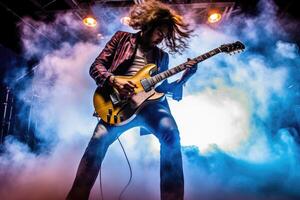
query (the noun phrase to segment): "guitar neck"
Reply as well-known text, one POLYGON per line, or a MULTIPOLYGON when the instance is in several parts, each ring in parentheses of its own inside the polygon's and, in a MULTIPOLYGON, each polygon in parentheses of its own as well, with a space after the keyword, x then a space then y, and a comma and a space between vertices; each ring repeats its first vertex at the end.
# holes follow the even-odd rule
MULTIPOLYGON (((184 70, 188 67, 186 66, 188 61, 186 62, 181 64, 177 66, 162 72, 153 76, 148 79, 149 83, 153 86, 162 81, 184 70)), ((198 63, 203 61, 221 52, 222 52, 220 48, 216 48, 208 52, 197 57, 192 59, 198 63)))

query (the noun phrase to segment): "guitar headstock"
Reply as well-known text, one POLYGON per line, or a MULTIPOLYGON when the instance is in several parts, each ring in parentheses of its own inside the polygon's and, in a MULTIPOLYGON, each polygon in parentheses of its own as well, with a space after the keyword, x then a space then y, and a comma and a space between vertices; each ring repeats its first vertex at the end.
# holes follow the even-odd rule
POLYGON ((228 44, 221 45, 219 48, 222 52, 229 53, 229 54, 233 53, 238 52, 238 53, 244 50, 245 48, 244 44, 242 42, 238 41, 236 41, 236 42, 228 44))

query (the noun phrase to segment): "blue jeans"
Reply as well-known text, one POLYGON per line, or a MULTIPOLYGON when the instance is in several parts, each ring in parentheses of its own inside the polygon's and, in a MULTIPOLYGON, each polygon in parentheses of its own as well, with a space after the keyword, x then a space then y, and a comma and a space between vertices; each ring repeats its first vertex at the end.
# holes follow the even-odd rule
POLYGON ((92 188, 96 180, 102 162, 109 146, 124 132, 130 128, 137 126, 142 126, 152 133, 159 139, 160 145, 160 178, 161 200, 183 200, 184 190, 184 182, 182 164, 181 147, 179 133, 176 123, 170 111, 166 102, 154 102, 145 106, 134 120, 123 126, 117 127, 110 126, 100 121, 96 127, 92 137, 80 162, 74 183, 67 197, 68 200, 87 200, 89 196, 91 188, 92 188))

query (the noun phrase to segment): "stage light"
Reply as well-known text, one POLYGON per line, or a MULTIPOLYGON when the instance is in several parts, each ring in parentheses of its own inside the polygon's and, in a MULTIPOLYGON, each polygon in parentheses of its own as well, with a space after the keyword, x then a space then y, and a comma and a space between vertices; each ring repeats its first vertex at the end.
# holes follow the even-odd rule
POLYGON ((222 17, 222 16, 219 12, 215 11, 211 12, 210 12, 208 16, 208 22, 211 23, 215 23, 220 21, 222 17))
POLYGON ((83 21, 84 25, 88 26, 89 27, 96 27, 97 25, 97 21, 94 17, 88 16, 84 18, 83 21))
POLYGON ((122 17, 120 20, 121 23, 125 25, 129 25, 129 23, 131 19, 130 17, 122 17))

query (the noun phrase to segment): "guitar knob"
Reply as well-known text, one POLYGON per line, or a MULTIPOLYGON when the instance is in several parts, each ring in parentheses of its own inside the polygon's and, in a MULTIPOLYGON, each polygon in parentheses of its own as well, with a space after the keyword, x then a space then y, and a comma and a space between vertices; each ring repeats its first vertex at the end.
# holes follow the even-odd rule
POLYGON ((120 119, 121 122, 124 121, 124 116, 122 115, 121 114, 120 119))
POLYGON ((114 123, 117 123, 118 119, 117 115, 114 115, 114 123))
POLYGON ((111 117, 111 115, 109 114, 107 114, 107 123, 110 123, 111 117))
POLYGON ((112 109, 108 109, 108 112, 111 116, 112 114, 112 109))

